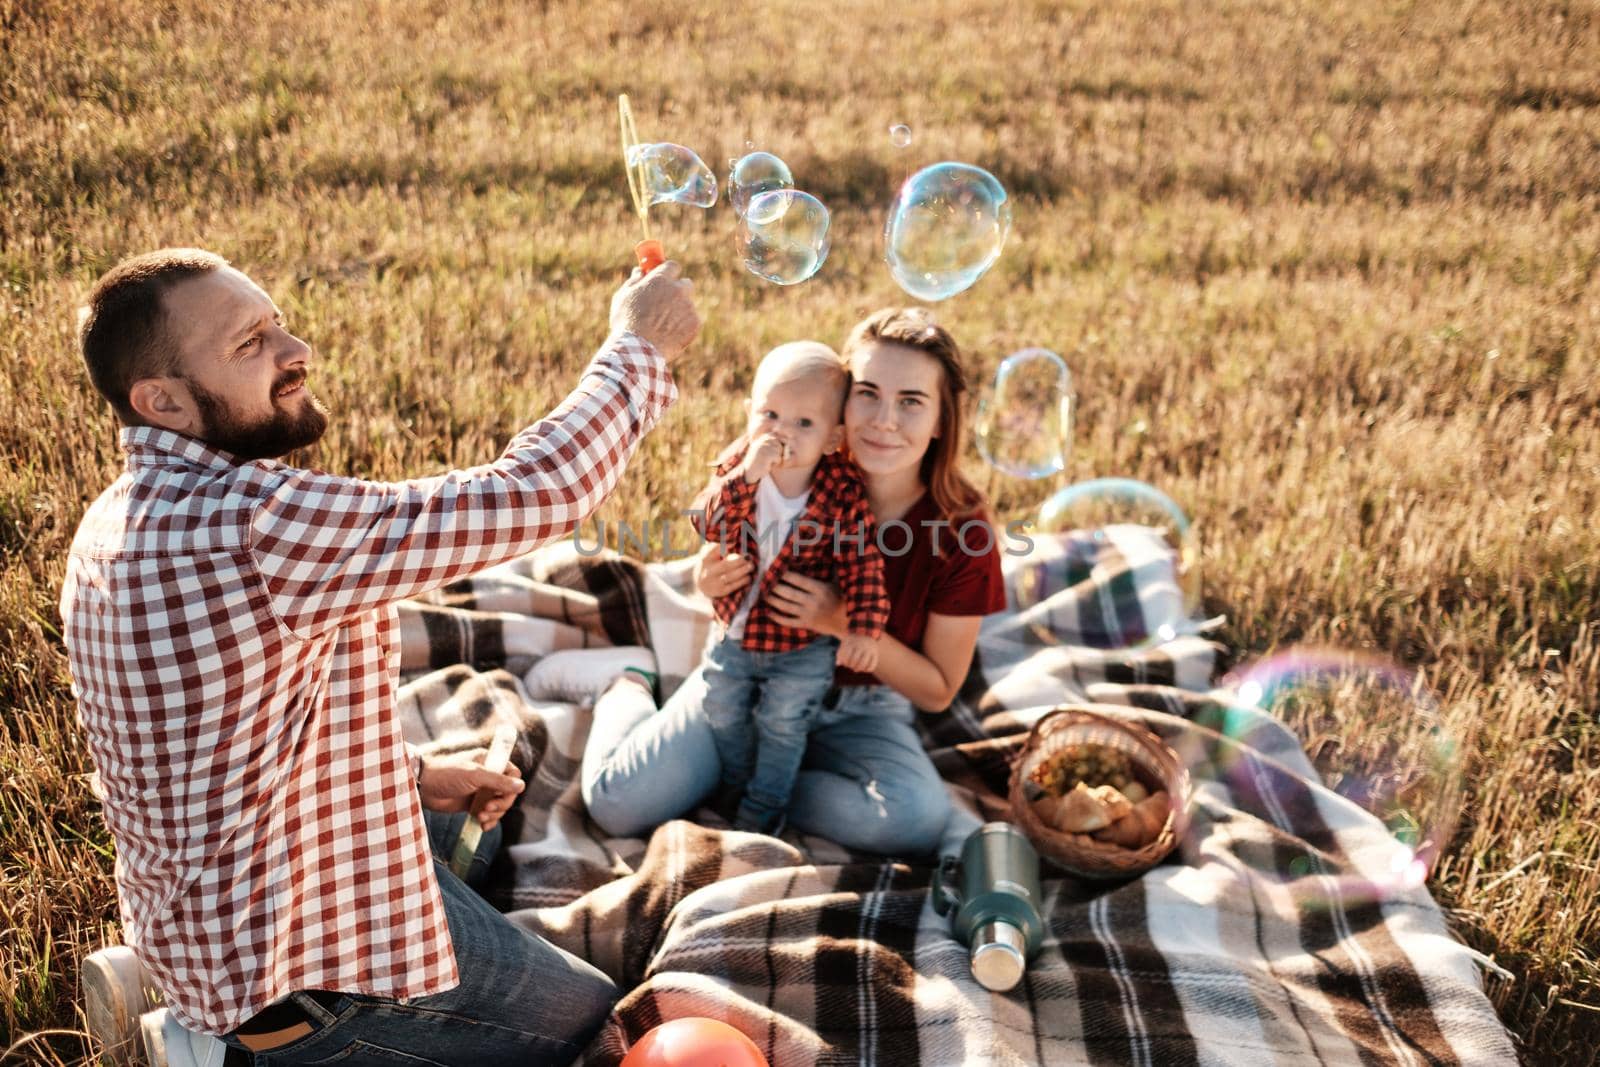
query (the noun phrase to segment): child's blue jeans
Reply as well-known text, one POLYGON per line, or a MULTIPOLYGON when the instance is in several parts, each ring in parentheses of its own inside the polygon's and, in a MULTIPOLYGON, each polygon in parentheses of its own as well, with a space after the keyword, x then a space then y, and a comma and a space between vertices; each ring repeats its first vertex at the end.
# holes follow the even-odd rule
POLYGON ((774 833, 782 824, 806 746, 807 737, 820 712, 823 699, 833 682, 838 639, 819 636, 803 647, 788 652, 753 652, 743 649, 737 639, 725 638, 711 647, 703 667, 707 688, 703 707, 715 741, 726 786, 745 790, 734 822, 739 828, 774 833))

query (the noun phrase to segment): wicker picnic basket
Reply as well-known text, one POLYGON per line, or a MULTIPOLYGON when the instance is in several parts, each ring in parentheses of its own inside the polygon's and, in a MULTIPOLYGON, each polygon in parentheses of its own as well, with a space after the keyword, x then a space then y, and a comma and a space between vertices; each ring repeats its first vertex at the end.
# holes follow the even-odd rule
POLYGON ((1013 818, 1041 854, 1082 878, 1115 879, 1133 877, 1156 865, 1169 854, 1188 829, 1191 793, 1188 771, 1175 752, 1145 727, 1076 707, 1064 706, 1037 720, 1013 767, 1008 794, 1013 818), (1069 747, 1083 744, 1109 746, 1128 755, 1132 773, 1150 793, 1166 790, 1171 812, 1156 839, 1136 850, 1097 840, 1087 834, 1066 833, 1042 822, 1031 802, 1040 790, 1035 775, 1069 747))

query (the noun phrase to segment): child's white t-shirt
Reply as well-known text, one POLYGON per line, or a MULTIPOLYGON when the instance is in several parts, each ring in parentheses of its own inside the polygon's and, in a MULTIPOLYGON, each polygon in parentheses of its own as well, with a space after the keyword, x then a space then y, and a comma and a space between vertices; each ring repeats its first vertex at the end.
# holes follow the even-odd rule
POLYGON ((756 601, 765 575, 774 562, 784 543, 792 536, 796 521, 804 511, 809 498, 810 487, 796 497, 787 497, 782 494, 769 474, 758 482, 756 493, 755 524, 757 535, 758 561, 754 576, 728 629, 727 636, 737 640, 741 639, 748 616, 756 601))

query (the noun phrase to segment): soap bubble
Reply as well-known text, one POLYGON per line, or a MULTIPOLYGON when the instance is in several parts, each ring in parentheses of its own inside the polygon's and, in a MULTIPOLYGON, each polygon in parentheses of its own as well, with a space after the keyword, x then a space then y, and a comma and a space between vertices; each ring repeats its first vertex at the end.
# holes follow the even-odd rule
POLYGON ((1129 478, 1102 478, 1075 483, 1055 493, 1042 505, 1037 520, 1022 529, 1029 541, 1013 579, 1020 623, 1041 642, 1087 645, 1093 647, 1145 647, 1193 632, 1200 605, 1200 546, 1198 533, 1179 506, 1157 488, 1129 478))
POLYGON ((794 183, 789 167, 778 157, 768 152, 751 152, 733 163, 729 175, 729 199, 737 215, 745 217, 750 200, 761 193, 793 188, 794 183))
POLYGON ((671 143, 645 143, 628 146, 627 165, 642 177, 644 196, 648 204, 673 202, 704 208, 712 207, 717 198, 717 181, 711 169, 691 149, 671 143))
POLYGON ((907 148, 912 142, 912 131, 909 126, 902 124, 896 124, 889 127, 889 136, 892 144, 897 148, 907 148))
POLYGON ((813 276, 825 261, 830 245, 828 210, 819 200, 807 193, 790 188, 758 193, 748 202, 739 240, 745 267, 764 279, 783 285, 797 284, 813 276))
POLYGON ((988 390, 980 402, 975 431, 978 446, 986 461, 1006 474, 1034 480, 1064 471, 1070 450, 1074 399, 1070 371, 1058 355, 1044 348, 1026 348, 1003 359, 988 390))
POLYGON ((941 301, 970 287, 997 260, 1011 226, 1011 206, 1005 190, 993 176, 979 167, 947 161, 916 172, 904 183, 891 205, 885 229, 886 257, 893 277, 906 292, 920 300, 941 301))
POLYGON ((1255 818, 1230 829, 1230 847, 1251 880, 1294 901, 1296 907, 1344 908, 1389 900, 1421 889, 1454 835, 1462 799, 1464 748, 1439 698, 1419 675, 1372 653, 1298 646, 1239 670, 1224 681, 1225 711, 1209 724, 1233 744, 1218 747, 1217 763, 1199 772, 1227 789, 1231 803, 1255 818), (1272 758, 1271 741, 1285 734, 1299 740, 1328 793, 1303 788, 1305 768, 1295 752, 1272 758))

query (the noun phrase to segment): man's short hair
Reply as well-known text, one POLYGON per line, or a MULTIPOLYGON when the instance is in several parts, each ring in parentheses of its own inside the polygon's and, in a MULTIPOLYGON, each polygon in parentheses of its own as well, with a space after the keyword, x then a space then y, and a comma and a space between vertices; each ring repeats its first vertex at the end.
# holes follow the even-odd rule
POLYGON ((79 343, 93 385, 109 402, 124 425, 137 425, 143 421, 129 404, 130 387, 140 379, 174 374, 179 366, 179 349, 168 328, 162 297, 180 282, 230 265, 215 253, 193 248, 169 248, 131 257, 115 265, 98 280, 80 314, 79 343))

